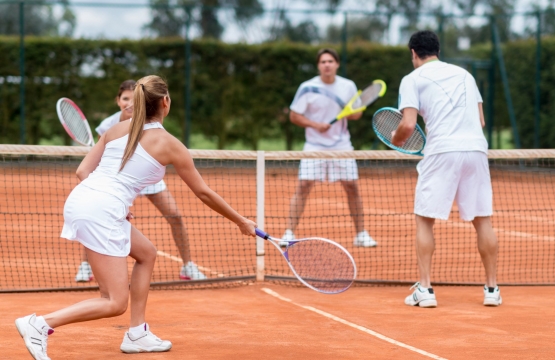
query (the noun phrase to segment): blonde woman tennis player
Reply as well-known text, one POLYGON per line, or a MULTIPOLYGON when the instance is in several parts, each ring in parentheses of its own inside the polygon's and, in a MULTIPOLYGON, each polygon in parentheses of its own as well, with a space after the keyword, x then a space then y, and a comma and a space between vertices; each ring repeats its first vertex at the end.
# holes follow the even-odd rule
POLYGON ((501 305, 502 300, 496 281, 496 269, 498 242, 491 223, 492 207, 492 189, 487 155, 488 145, 482 130, 485 124, 482 107, 482 99, 473 76, 462 68, 440 61, 438 57, 440 46, 438 36, 430 31, 419 31, 412 35, 408 44, 415 70, 403 78, 399 92, 399 108, 403 113, 403 118, 392 140, 393 145, 401 146, 414 131, 418 113, 422 116, 426 124, 427 137, 423 160, 418 163, 418 179, 416 189, 414 211, 416 215, 416 249, 421 280, 414 285, 415 291, 404 300, 407 305, 426 307, 437 307, 437 300, 430 282, 430 272, 435 243, 433 231, 435 219, 447 220, 454 200, 456 200, 461 218, 466 221, 471 221, 477 233, 479 252, 486 272, 486 284, 484 288, 484 305, 493 306, 501 305))
MULTIPOLYGON (((164 217, 170 226, 173 238, 183 262, 179 275, 179 278, 183 280, 202 280, 207 279, 205 275, 191 259, 191 255, 187 230, 183 221, 176 201, 168 189, 164 181, 160 180, 158 183, 145 187, 139 194, 146 196, 156 207, 164 217)), ((103 120, 95 130, 100 137, 110 128, 122 121, 128 120, 132 117, 133 107, 133 90, 136 82, 133 80, 126 80, 120 85, 116 101, 120 111, 103 120)), ((75 277, 75 282, 87 282, 93 279, 92 269, 84 256, 75 277)))
POLYGON ((81 181, 70 194, 64 206, 64 225, 61 236, 70 240, 76 240, 85 246, 89 261, 100 289, 100 298, 90 299, 43 316, 29 315, 16 320, 16 326, 29 351, 35 359, 47 360, 47 341, 54 328, 68 324, 121 315, 126 311, 130 296, 131 321, 120 348, 125 353, 168 351, 172 345, 169 341, 160 339, 151 333, 145 319, 145 311, 151 277, 156 257, 156 250, 152 243, 127 220, 132 217, 129 208, 140 191, 149 185, 155 184, 163 178, 166 166, 172 163, 178 174, 198 198, 211 208, 236 224, 243 234, 254 236, 256 224, 236 212, 218 195, 208 187, 194 166, 193 160, 183 144, 164 130, 162 124, 170 109, 171 102, 166 83, 157 76, 147 76, 138 81, 133 94, 134 100, 133 121, 125 121, 115 125, 104 134, 81 163, 77 171, 77 176, 81 181), (128 254, 136 260, 129 283, 127 264, 128 254))

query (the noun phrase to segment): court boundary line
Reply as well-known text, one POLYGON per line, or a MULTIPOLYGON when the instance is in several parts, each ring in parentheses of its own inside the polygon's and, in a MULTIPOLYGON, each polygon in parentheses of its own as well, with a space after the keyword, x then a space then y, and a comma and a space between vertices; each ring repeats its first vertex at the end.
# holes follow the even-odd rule
POLYGON ((420 354, 433 359, 440 360, 447 360, 447 359, 412 346, 393 339, 372 330, 348 321, 313 307, 300 304, 297 303, 288 298, 282 296, 276 292, 268 288, 262 288, 261 290, 267 294, 286 302, 318 314, 335 321, 351 327, 373 336, 379 339, 395 345, 420 354))
MULTIPOLYGON (((181 264, 184 264, 182 259, 181 258, 167 253, 160 250, 157 250, 157 255, 160 256, 164 257, 181 264)), ((208 272, 213 275, 215 275, 220 278, 223 278, 227 276, 226 274, 220 273, 211 269, 207 267, 202 266, 198 264, 197 265, 197 266, 201 271, 208 272)))

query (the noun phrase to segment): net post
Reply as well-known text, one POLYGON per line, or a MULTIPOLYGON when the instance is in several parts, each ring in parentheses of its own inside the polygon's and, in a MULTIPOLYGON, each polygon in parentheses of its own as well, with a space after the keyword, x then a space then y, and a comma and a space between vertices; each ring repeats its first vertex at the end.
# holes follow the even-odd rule
MULTIPOLYGON (((257 151, 256 172, 256 179, 257 199, 256 203, 257 215, 257 220, 256 218, 257 225, 260 229, 264 229, 265 211, 264 212, 265 192, 265 151, 257 151)), ((264 257, 265 253, 264 246, 265 240, 259 237, 256 237, 256 281, 264 281, 264 257)))

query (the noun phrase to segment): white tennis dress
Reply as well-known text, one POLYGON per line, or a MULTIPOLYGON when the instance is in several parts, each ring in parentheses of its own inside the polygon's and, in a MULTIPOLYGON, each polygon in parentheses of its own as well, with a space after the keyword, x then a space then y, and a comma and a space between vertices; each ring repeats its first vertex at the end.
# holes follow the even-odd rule
MULTIPOLYGON (((121 110, 112 115, 102 121, 96 129, 95 129, 99 136, 101 136, 113 126, 120 122, 121 110)), ((146 187, 141 191, 141 195, 150 195, 157 194, 167 189, 167 187, 164 181, 160 179, 160 181, 152 185, 146 187)))
MULTIPOLYGON (((165 167, 150 155, 139 143, 134 153, 121 171, 119 170, 128 138, 128 134, 107 143, 99 165, 88 177, 75 187, 66 201, 64 208, 64 224, 61 237, 71 240, 77 240, 86 247, 101 254, 119 257, 128 256, 130 251, 130 238, 131 224, 125 219, 134 200, 144 188, 160 181, 165 173, 165 167)), ((164 128, 159 122, 144 124, 144 130, 164 128)))

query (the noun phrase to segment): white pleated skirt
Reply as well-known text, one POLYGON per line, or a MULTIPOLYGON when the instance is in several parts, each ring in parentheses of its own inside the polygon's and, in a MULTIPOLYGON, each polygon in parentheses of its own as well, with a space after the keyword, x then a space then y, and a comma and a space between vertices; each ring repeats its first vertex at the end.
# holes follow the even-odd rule
POLYGON ((130 254, 130 243, 131 225, 126 218, 129 210, 125 203, 113 195, 92 189, 83 185, 78 185, 70 194, 66 201, 64 208, 64 225, 60 236, 69 240, 78 241, 87 248, 101 254, 118 257, 125 257, 130 254))

